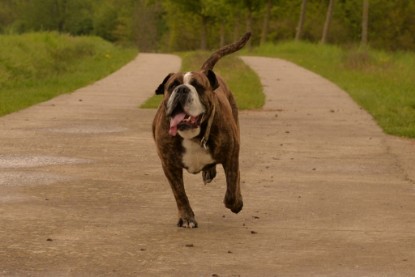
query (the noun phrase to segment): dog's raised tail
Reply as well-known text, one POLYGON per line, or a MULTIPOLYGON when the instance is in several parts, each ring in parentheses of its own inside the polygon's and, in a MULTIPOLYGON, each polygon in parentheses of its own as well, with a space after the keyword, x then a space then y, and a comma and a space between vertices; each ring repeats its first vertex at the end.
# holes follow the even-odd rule
POLYGON ((248 32, 242 36, 240 40, 228 45, 227 45, 220 49, 214 52, 204 63, 201 68, 203 70, 212 70, 219 59, 220 59, 224 56, 235 52, 243 48, 250 38, 252 33, 248 32))

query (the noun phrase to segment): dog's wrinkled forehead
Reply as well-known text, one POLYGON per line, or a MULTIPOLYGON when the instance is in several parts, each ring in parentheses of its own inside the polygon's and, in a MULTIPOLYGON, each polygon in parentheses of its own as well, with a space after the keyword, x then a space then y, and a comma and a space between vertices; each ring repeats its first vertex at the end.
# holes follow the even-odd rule
POLYGON ((199 94, 208 90, 214 91, 218 88, 219 84, 215 74, 210 70, 201 72, 172 73, 168 74, 159 86, 155 89, 156 94, 161 94, 170 95, 174 91, 177 86, 183 85, 194 88, 197 92, 199 94))
POLYGON ((205 90, 209 87, 209 83, 207 79, 206 75, 203 74, 198 72, 188 72, 183 74, 183 84, 187 85, 192 86, 200 93, 200 92, 205 90))
POLYGON ((205 87, 207 84, 207 79, 205 75, 201 73, 197 72, 186 72, 183 77, 183 81, 185 84, 200 83, 200 85, 204 85, 205 87))
POLYGON ((204 74, 197 72, 186 72, 184 73, 176 73, 172 75, 167 83, 167 91, 171 93, 176 87, 180 85, 184 85, 192 87, 194 87, 198 93, 200 93, 204 91, 209 87, 209 83, 206 76, 204 74))

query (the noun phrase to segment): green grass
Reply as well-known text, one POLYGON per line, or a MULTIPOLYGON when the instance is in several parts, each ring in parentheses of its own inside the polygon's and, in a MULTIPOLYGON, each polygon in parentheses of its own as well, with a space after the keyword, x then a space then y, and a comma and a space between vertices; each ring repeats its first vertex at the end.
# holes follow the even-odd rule
MULTIPOLYGON (((235 97, 239 109, 257 109, 263 106, 265 101, 265 97, 263 93, 261 84, 259 78, 254 71, 247 66, 242 60, 235 56, 228 56, 221 59, 215 67, 214 72, 220 75, 225 81, 233 93, 235 97)), ((185 72, 199 70, 204 61, 207 59, 210 53, 204 52, 187 52, 185 53, 180 53, 182 60, 182 66, 180 71, 185 72)), ((153 96, 144 103, 141 107, 144 108, 157 108, 162 99, 162 96, 153 96)), ((154 84, 156 89, 158 84, 154 84)), ((166 72, 167 75, 170 72, 166 72)))
POLYGON ((93 82, 117 70, 137 54, 137 50, 117 47, 97 37, 74 37, 51 32, 53 33, 34 33, 19 35, 0 35, 0 116, 13 112, 52 98, 60 94, 70 92, 93 82))
POLYGON ((370 113, 387 134, 415 138, 415 54, 399 52, 390 53, 371 49, 347 48, 342 48, 335 46, 315 44, 300 42, 284 42, 276 45, 267 45, 258 48, 253 52, 257 55, 283 58, 311 70, 330 80, 349 93, 356 102, 370 113))

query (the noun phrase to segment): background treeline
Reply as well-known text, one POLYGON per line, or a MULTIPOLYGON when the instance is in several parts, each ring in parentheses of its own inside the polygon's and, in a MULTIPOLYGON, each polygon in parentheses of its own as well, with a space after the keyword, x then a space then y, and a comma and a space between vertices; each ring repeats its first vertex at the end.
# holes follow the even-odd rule
POLYGON ((56 31, 78 35, 97 35, 109 41, 124 44, 135 44, 143 51, 167 51, 205 49, 214 48, 232 41, 248 30, 254 33, 252 44, 257 45, 269 42, 294 39, 298 35, 299 19, 303 6, 304 22, 300 39, 316 42, 322 41, 323 31, 325 24, 328 32, 323 42, 344 45, 360 43, 362 38, 362 18, 364 2, 369 3, 368 32, 368 42, 371 47, 395 50, 415 50, 415 1, 411 0, 203 0, 0 0, 0 33, 21 33, 35 31, 56 31))

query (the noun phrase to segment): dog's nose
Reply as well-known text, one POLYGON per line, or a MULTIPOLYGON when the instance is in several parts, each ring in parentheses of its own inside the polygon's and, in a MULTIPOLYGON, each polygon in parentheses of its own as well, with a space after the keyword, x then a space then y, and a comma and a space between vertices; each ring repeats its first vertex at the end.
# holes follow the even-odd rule
POLYGON ((189 92, 189 88, 188 90, 187 86, 183 85, 181 85, 177 87, 176 92, 178 95, 182 95, 187 93, 189 92))

